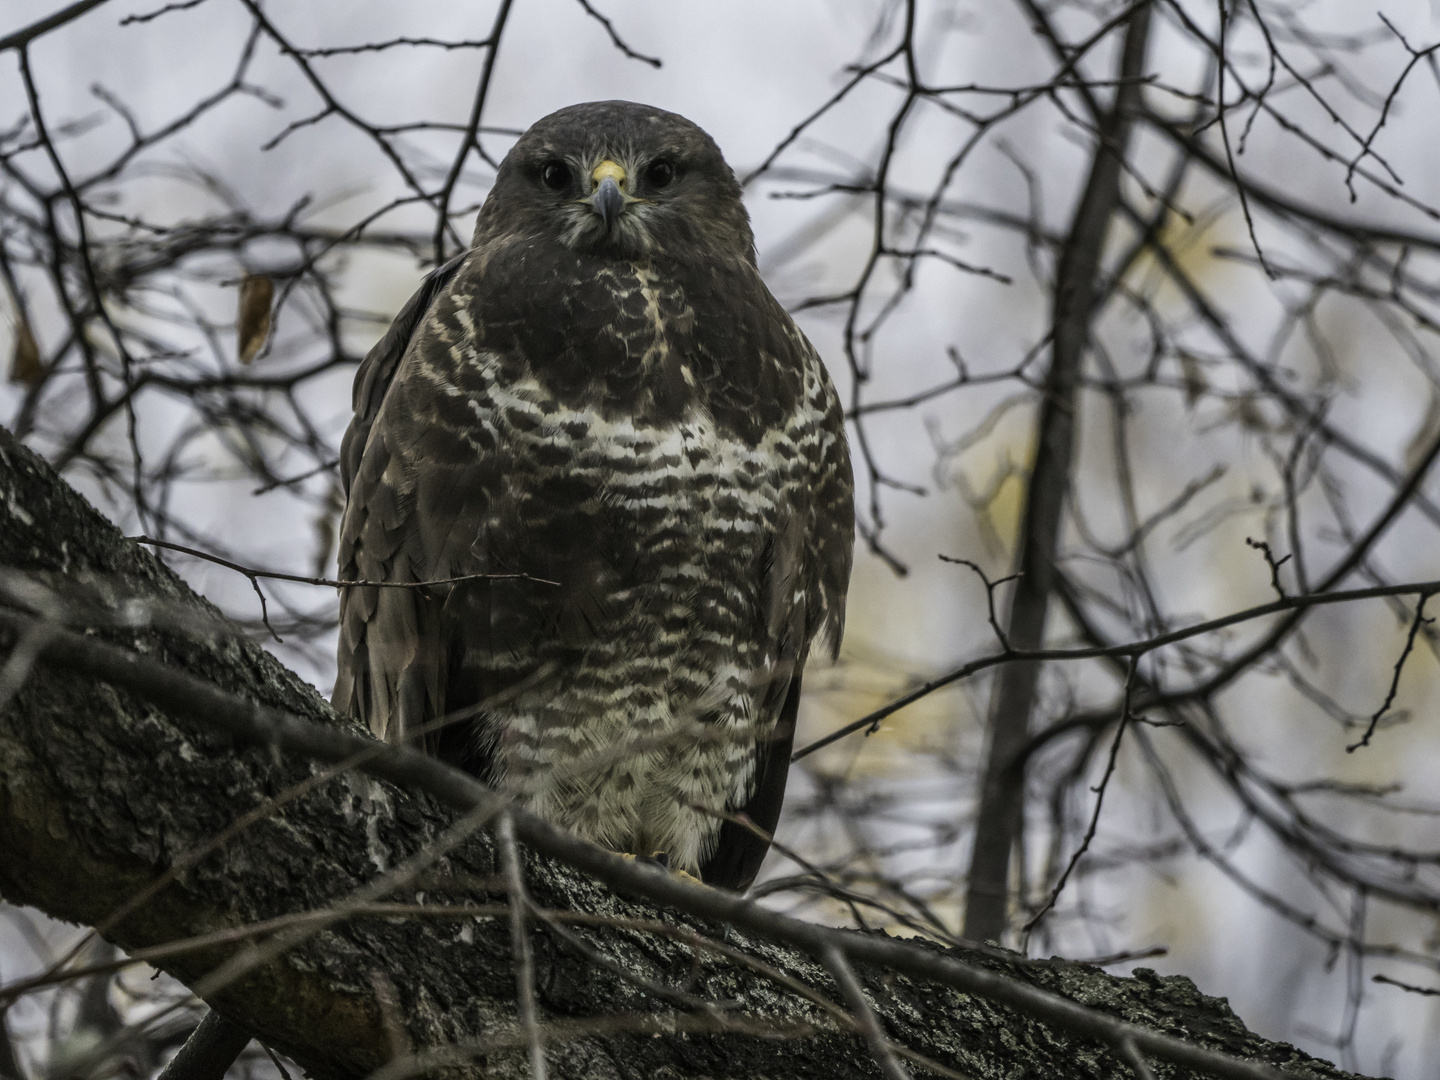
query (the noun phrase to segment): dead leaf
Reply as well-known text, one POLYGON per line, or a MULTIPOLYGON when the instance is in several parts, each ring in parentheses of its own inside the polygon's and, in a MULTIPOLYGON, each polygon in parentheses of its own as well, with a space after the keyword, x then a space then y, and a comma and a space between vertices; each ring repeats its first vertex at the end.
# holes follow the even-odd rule
POLYGON ((1260 432, 1271 431, 1271 426, 1255 395, 1244 394, 1231 401, 1229 410, 1232 417, 1243 427, 1250 430, 1260 432))
POLYGON ((241 281, 239 291, 239 305, 237 321, 238 357, 241 365, 248 365, 260 351, 269 335, 271 327, 271 308, 274 296, 274 283, 268 276, 247 273, 241 281))
POLYGON ((1181 366, 1186 408, 1192 408, 1196 403, 1209 389, 1203 366, 1199 358, 1187 352, 1180 352, 1179 357, 1181 366))
POLYGON ((43 379, 44 371, 40 358, 38 346, 27 320, 21 315, 14 323, 14 338, 9 375, 10 382, 33 387, 43 379))

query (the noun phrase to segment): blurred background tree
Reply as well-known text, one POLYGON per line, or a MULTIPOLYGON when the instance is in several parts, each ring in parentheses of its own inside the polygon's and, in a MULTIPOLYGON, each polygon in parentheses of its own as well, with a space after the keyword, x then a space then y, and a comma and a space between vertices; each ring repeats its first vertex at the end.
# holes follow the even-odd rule
MULTIPOLYGON (((1420 0, 1360 6, 1340 0, 827 1, 664 6, 578 0, 314 4, 11 0, 0 23, 0 343, 9 359, 0 419, 126 529, 169 544, 174 566, 327 692, 333 675, 334 591, 298 579, 330 577, 340 496, 334 465, 354 367, 427 268, 462 248, 500 157, 531 121, 572 101, 628 97, 682 112, 713 133, 747 187, 763 273, 824 354, 848 404, 860 491, 861 543, 842 663, 809 681, 781 843, 755 892, 788 911, 927 934, 1187 973, 1262 1031, 1368 1072, 1427 1077, 1440 1046, 1437 847, 1437 638, 1425 613, 1440 521, 1440 362, 1440 173, 1433 167, 1440 19, 1420 0), (1171 641, 1163 635, 1274 600, 1274 611, 1171 641), (1319 605, 1313 597, 1364 588, 1375 596, 1319 605)), ((20 1070, 36 1072, 101 1012, 83 987, 24 1000, 7 1015, 20 1070)), ((0 958, 7 979, 46 961, 71 931, 9 909, 0 958)), ((134 975, 99 994, 120 1011, 147 1007, 134 975)))

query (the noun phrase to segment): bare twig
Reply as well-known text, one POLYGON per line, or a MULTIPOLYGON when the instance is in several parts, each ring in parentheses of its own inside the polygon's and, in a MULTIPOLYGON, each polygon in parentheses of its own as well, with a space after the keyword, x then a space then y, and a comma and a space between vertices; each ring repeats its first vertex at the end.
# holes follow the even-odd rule
POLYGON ((106 0, 78 0, 53 14, 17 31, 0 38, 0 51, 22 48, 37 38, 78 18, 106 2, 106 0))
POLYGON ((1364 733, 1358 741, 1346 747, 1347 752, 1352 753, 1358 749, 1368 746, 1382 717, 1388 712, 1398 692, 1399 681, 1406 661, 1413 650, 1416 638, 1422 627, 1433 623, 1434 619, 1425 617, 1423 613, 1426 602, 1433 593, 1421 591, 1417 601, 1415 614, 1411 622, 1404 647, 1394 666, 1392 679, 1385 698, 1380 707, 1371 717, 1364 733))
POLYGON ((862 988, 843 951, 838 946, 831 946, 822 957, 856 1021, 881 1072, 889 1080, 910 1080, 911 1075, 896 1056, 876 1014, 866 999, 862 988))
POLYGON ((1349 590, 1313 593, 1303 596, 1291 596, 1145 639, 1123 644, 1064 649, 1011 650, 979 658, 927 682, 878 709, 795 751, 791 761, 798 760, 855 732, 874 728, 877 723, 934 692, 994 666, 1019 661, 1057 661, 1139 657, 1170 645, 1274 614, 1369 599, 1416 595, 1433 595, 1440 591, 1440 581, 1427 581, 1349 590))
POLYGON ((1016 573, 991 581, 979 565, 969 560, 940 554, 939 557, 942 561, 965 566, 971 569, 981 580, 986 589, 988 618, 991 628, 1004 651, 1011 651, 1009 641, 997 617, 994 595, 997 587, 1022 577, 1021 573, 1016 573))
POLYGON ((1398 987, 1408 992, 1424 996, 1440 996, 1440 988, 1430 987, 1424 987, 1397 980, 1382 974, 1377 973, 1371 977, 1370 982, 1398 987))
POLYGON ((1096 795, 1094 807, 1083 839, 1069 860, 1042 907, 1025 923, 1022 933, 1027 937, 1037 924, 1053 909, 1071 874, 1089 848, 1097 829, 1104 798, 1115 769, 1119 751, 1125 731, 1131 719, 1131 696, 1137 659, 1132 656, 1129 660, 1129 666, 1124 684, 1121 711, 1114 738, 1111 745, 1104 773, 1100 782, 1093 790, 1096 795))
POLYGON ((528 902, 512 816, 507 812, 501 814, 496 825, 496 834, 509 896, 512 950, 514 960, 518 1011, 520 1023, 528 1044, 532 1080, 545 1080, 547 1073, 544 1047, 537 1018, 533 962, 526 921, 528 902))
POLYGON ((270 579, 333 588, 356 588, 360 587, 424 589, 476 581, 523 580, 545 585, 558 586, 558 582, 521 573, 481 573, 415 582, 403 582, 356 580, 338 580, 254 569, 194 548, 145 536, 129 537, 133 542, 176 551, 220 565, 244 575, 254 583, 256 579, 270 579))
POLYGON ((220 1080, 250 1042, 250 1035, 212 1010, 208 1012, 178 1052, 159 1074, 158 1080, 220 1080))
POLYGON ((1274 556, 1270 546, 1266 541, 1246 537, 1245 542, 1248 546, 1261 552, 1269 569, 1272 588, 1281 599, 1287 598, 1287 594, 1280 580, 1279 572, 1281 567, 1291 559, 1291 555, 1287 555, 1277 560, 1274 556))
POLYGON ((632 49, 619 35, 610 19, 597 10, 588 0, 577 0, 583 10, 603 27, 615 47, 627 57, 644 63, 656 69, 663 67, 660 58, 640 53, 632 49))

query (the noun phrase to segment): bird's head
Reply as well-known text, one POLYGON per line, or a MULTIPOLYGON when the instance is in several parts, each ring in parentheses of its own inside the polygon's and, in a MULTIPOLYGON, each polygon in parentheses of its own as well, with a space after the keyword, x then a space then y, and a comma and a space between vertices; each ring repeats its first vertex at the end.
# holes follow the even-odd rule
POLYGON ((496 182, 477 220, 474 244, 478 247, 494 241, 557 243, 574 250, 634 259, 659 251, 702 259, 733 257, 754 261, 753 238, 737 180, 713 140, 702 129, 677 114, 630 102, 612 101, 573 105, 541 119, 525 132, 499 166, 496 182))

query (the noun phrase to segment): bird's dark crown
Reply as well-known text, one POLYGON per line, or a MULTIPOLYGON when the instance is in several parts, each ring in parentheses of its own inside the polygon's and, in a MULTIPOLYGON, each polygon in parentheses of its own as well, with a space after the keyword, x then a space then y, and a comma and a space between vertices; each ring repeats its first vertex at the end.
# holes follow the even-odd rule
POLYGON ((492 190, 477 219, 474 247, 501 243, 558 243, 578 252, 629 259, 660 255, 671 258, 707 260, 737 258, 754 263, 753 237, 736 178, 712 138, 685 117, 650 106, 622 101, 582 103, 555 112, 532 124, 502 161, 492 190), (604 175, 615 175, 618 191, 601 192, 604 175), (613 162, 621 171, 600 169, 603 162, 613 162))

